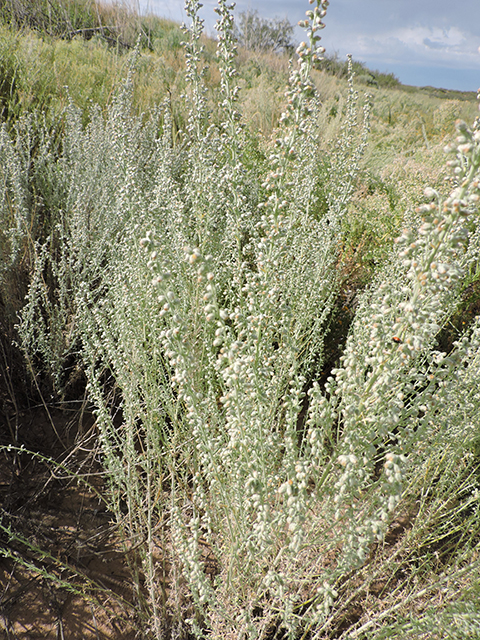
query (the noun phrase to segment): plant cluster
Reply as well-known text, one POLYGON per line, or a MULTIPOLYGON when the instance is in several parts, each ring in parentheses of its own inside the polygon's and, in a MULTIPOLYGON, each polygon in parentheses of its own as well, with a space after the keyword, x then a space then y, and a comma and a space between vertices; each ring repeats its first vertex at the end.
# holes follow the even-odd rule
POLYGON ((0 22, 18 29, 29 29, 37 31, 45 35, 57 37, 64 39, 71 39, 77 36, 88 39, 98 35, 108 43, 116 46, 128 48, 132 48, 131 35, 126 33, 126 24, 128 20, 129 12, 126 7, 117 7, 115 11, 108 4, 92 0, 2 0, 0 7, 0 22))
POLYGON ((257 11, 247 10, 249 11, 239 12, 235 31, 235 35, 240 45, 252 51, 293 51, 294 45, 292 38, 294 31, 294 26, 289 22, 287 18, 281 19, 277 18, 271 19, 266 19, 259 15, 257 11))
MULTIPOLYGON (((221 98, 218 117, 212 118, 207 99, 199 1, 188 0, 186 10, 192 24, 184 27, 188 113, 182 144, 177 144, 169 104, 163 104, 146 118, 133 115, 133 69, 105 115, 95 107, 86 126, 73 103, 66 110, 59 152, 51 129, 27 118, 18 125, 16 137, 1 129, 3 198, 0 203, 4 281, 26 253, 31 256, 31 277, 19 324, 19 341, 33 372, 47 372, 58 395, 66 392, 70 363, 79 361, 85 372, 89 397, 95 408, 103 464, 108 475, 108 500, 129 553, 138 611, 147 634, 159 639, 188 631, 202 638, 342 638, 346 612, 356 595, 365 599, 373 582, 402 558, 408 567, 393 588, 415 606, 429 593, 445 595, 437 609, 446 621, 457 615, 466 629, 479 621, 471 605, 479 591, 478 411, 480 406, 480 324, 477 316, 445 352, 440 347, 441 333, 462 303, 465 288, 479 280, 480 123, 457 122, 457 138, 446 147, 451 177, 449 194, 427 187, 417 210, 404 218, 404 229, 368 287, 359 294, 343 354, 332 371, 325 360, 330 331, 343 287, 345 225, 367 143, 371 109, 368 97, 361 112, 350 60, 348 92, 333 141, 324 137, 332 106, 321 102, 311 76, 324 58, 320 38, 329 1, 314 0, 301 25, 307 33, 291 66, 284 111, 271 139, 258 141, 245 125, 240 108, 233 4, 218 0, 217 51, 221 98), (410 539, 417 556, 402 545, 388 558, 388 536, 397 517, 412 513, 410 539), (448 546, 436 571, 425 568, 437 547, 453 530, 457 538, 448 546), (36 208, 50 221, 36 233, 36 208), (456 500, 454 508, 445 509, 445 497, 456 500), (328 162, 318 157, 328 143, 328 162)), ((386 599, 385 608, 371 603, 347 631, 355 637, 413 625, 409 618, 391 622, 399 607, 386 599)), ((429 627, 435 619, 427 609, 415 628, 429 627)))
MULTIPOLYGON (((357 81, 363 84, 378 88, 395 88, 401 85, 399 79, 392 73, 383 73, 377 70, 371 70, 363 63, 359 61, 353 61, 353 69, 357 76, 357 81)), ((326 72, 335 76, 348 78, 348 66, 346 62, 339 59, 337 54, 326 55, 323 67, 326 72)))

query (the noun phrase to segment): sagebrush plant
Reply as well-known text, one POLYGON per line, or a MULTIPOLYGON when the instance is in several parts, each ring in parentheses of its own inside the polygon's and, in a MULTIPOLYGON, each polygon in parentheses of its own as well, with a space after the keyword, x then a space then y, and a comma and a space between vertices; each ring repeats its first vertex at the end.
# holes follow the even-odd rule
MULTIPOLYGON (((61 155, 55 149, 56 135, 40 124, 13 142, 4 127, 0 141, 5 151, 2 252, 13 269, 27 248, 32 258, 31 286, 20 318, 19 338, 33 368, 48 372, 58 394, 64 394, 71 362, 80 361, 87 375, 89 396, 96 409, 100 444, 109 481, 108 499, 123 536, 145 634, 157 638, 181 636, 186 627, 199 637, 224 638, 323 637, 342 633, 342 617, 359 589, 354 580, 366 573, 396 514, 417 505, 415 558, 402 548, 392 559, 382 558, 375 571, 380 576, 404 556, 412 566, 437 540, 428 540, 428 529, 467 531, 462 550, 445 562, 443 575, 429 581, 428 572, 413 572, 403 586, 411 603, 461 578, 465 617, 478 581, 478 483, 479 331, 477 318, 446 354, 438 348, 439 334, 460 305, 465 286, 478 280, 480 172, 480 125, 457 122, 458 138, 448 147, 454 185, 448 197, 430 187, 416 213, 405 216, 406 229, 358 303, 342 358, 325 383, 325 350, 332 315, 343 284, 344 219, 351 202, 369 129, 369 98, 360 121, 358 99, 351 77, 338 131, 332 141, 325 138, 333 105, 321 103, 310 75, 324 55, 319 40, 328 1, 317 1, 302 23, 310 42, 302 42, 291 65, 284 112, 270 140, 260 140, 265 159, 241 115, 232 6, 218 0, 217 51, 221 96, 218 114, 212 115, 207 100, 198 1, 189 0, 185 8, 192 25, 185 28, 187 101, 191 106, 181 145, 177 144, 169 103, 142 118, 132 112, 132 74, 105 113, 94 107, 88 126, 71 103, 66 112, 61 155), (50 215, 50 222, 35 234, 35 208, 50 215), (441 506, 450 492, 459 506, 449 511, 441 506), (28 156, 43 139, 35 164, 28 156), (328 161, 318 157, 328 149, 328 161)), ((351 624, 348 633, 374 633, 389 623, 398 606, 388 602, 366 620, 351 624)))
MULTIPOLYGON (((217 28, 224 120, 218 129, 208 124, 199 59, 198 5, 192 2, 186 7, 193 21, 187 58, 193 106, 189 122, 190 143, 183 156, 170 151, 170 158, 183 169, 179 185, 168 174, 167 157, 159 171, 157 216, 163 219, 140 242, 148 251, 153 278, 146 295, 152 310, 147 339, 144 328, 140 339, 152 341, 148 349, 162 354, 154 373, 158 390, 147 403, 172 409, 154 419, 163 433, 160 443, 167 448, 174 501, 169 522, 179 558, 203 623, 222 634, 257 628, 265 633, 278 614, 293 634, 304 575, 296 575, 308 499, 302 468, 304 462, 297 427, 305 385, 321 367, 324 335, 337 287, 338 234, 342 203, 338 196, 328 217, 317 216, 318 174, 316 151, 320 140, 316 122, 320 106, 315 104, 309 72, 319 53, 303 44, 299 50, 299 69, 292 68, 286 111, 270 152, 270 169, 264 178, 255 174, 248 156, 248 137, 237 110, 232 9, 220 1, 217 28), (202 565, 202 548, 207 543, 218 562, 218 588, 214 589, 202 565), (265 607, 254 625, 252 612, 265 607), (178 466, 178 442, 185 441, 178 466), (299 493, 298 500, 289 499, 290 492, 299 493), (194 483, 185 496, 185 482, 194 483)), ((138 262, 133 244, 129 240, 109 309, 104 301, 101 312, 94 312, 91 328, 100 327, 103 335, 112 335, 106 356, 123 396, 125 427, 132 434, 138 430, 139 404, 147 382, 120 383, 123 375, 132 376, 132 367, 121 373, 126 354, 145 350, 127 341, 126 327, 135 325, 121 320, 114 307, 129 308, 127 303, 118 304, 120 289, 133 290, 138 301, 144 275, 127 285, 125 263, 138 262)), ((91 350, 92 376, 97 368, 97 398, 101 397, 100 339, 91 350)), ((358 161, 353 148, 349 176, 339 170, 338 182, 351 180, 358 161)), ((316 32, 321 25, 323 5, 310 15, 316 32)), ((116 470, 117 482, 132 493, 132 481, 116 470)), ((354 99, 347 113, 347 135, 352 135, 354 99)), ((106 410, 102 414, 109 425, 109 442, 117 432, 106 410)), ((133 444, 123 457, 137 459, 133 444)), ((141 419, 148 448, 147 418, 141 419)), ((128 331, 129 339, 137 342, 136 331, 128 331)), ((337 147, 344 158, 346 145, 337 147)), ((125 443, 135 437, 122 434, 125 443)))
MULTIPOLYGON (((89 125, 84 128, 80 111, 70 104, 65 116, 65 133, 62 140, 62 154, 60 159, 52 147, 56 136, 46 126, 40 130, 46 141, 33 166, 33 185, 26 182, 25 195, 31 199, 37 190, 43 195, 37 206, 50 216, 51 224, 45 224, 33 259, 31 282, 26 304, 23 308, 20 335, 23 347, 29 354, 45 363, 54 377, 57 393, 62 391, 62 377, 67 373, 64 366, 79 349, 79 328, 76 316, 76 293, 84 282, 101 298, 107 270, 116 243, 121 236, 127 219, 135 212, 141 212, 145 207, 143 194, 149 193, 155 164, 154 152, 156 122, 154 117, 147 126, 129 113, 132 87, 131 80, 127 79, 126 84, 113 102, 105 120, 98 108, 93 108, 89 125)), ((26 237, 30 231, 26 220, 21 231, 26 237)), ((38 134, 29 143, 37 144, 38 134)))

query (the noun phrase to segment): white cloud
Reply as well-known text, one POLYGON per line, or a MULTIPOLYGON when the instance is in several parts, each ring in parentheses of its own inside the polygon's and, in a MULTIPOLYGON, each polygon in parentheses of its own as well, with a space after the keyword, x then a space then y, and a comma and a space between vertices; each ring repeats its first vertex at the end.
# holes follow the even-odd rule
POLYGON ((407 61, 411 64, 418 64, 449 67, 458 66, 475 69, 479 68, 478 53, 478 38, 468 32, 455 27, 444 28, 436 27, 412 26, 398 29, 386 30, 368 34, 342 34, 341 41, 336 44, 339 48, 352 53, 354 57, 365 61, 378 60, 384 63, 403 62, 407 61))
POLYGON ((433 49, 438 49, 461 50, 468 45, 468 35, 456 27, 451 27, 447 29, 443 29, 438 27, 426 27, 420 26, 401 29, 395 34, 400 40, 406 44, 414 47, 423 45, 428 48, 433 49))
MULTIPOLYGON (((480 27, 479 12, 480 0, 365 0, 333 0, 328 10, 325 30, 322 34, 322 45, 326 47, 329 54, 337 52, 342 59, 348 52, 371 67, 400 74, 400 69, 406 65, 416 69, 420 73, 421 68, 432 70, 432 77, 440 77, 433 72, 445 69, 445 79, 435 80, 445 86, 472 88, 478 85, 476 77, 480 77, 480 27), (468 78, 460 83, 461 74, 467 74, 468 78)), ((237 0, 236 12, 251 8, 266 17, 287 16, 294 25, 309 7, 307 0, 237 0)), ((135 3, 143 10, 149 9, 160 15, 180 21, 185 20, 184 0, 129 0, 135 3)), ((207 32, 213 35, 216 16, 213 10, 217 0, 201 0, 205 6, 201 10, 207 32)), ((433 81, 426 77, 414 81, 426 84, 433 81)), ((302 31, 297 27, 295 37, 303 39, 302 31)))

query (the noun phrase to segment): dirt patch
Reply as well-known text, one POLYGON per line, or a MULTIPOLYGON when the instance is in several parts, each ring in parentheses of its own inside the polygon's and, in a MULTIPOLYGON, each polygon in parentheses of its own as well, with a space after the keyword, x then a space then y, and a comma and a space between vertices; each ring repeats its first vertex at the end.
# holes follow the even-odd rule
POLYGON ((0 454, 0 499, 1 503, 0 544, 0 637, 7 639, 67 638, 73 640, 106 639, 131 640, 140 636, 130 569, 116 526, 101 497, 104 481, 97 454, 95 426, 91 414, 79 411, 51 410, 47 413, 42 406, 20 415, 17 431, 28 451, 4 448, 11 444, 11 429, 4 419, 1 430, 3 448, 0 454), (81 481, 72 478, 73 471, 81 476, 81 481))

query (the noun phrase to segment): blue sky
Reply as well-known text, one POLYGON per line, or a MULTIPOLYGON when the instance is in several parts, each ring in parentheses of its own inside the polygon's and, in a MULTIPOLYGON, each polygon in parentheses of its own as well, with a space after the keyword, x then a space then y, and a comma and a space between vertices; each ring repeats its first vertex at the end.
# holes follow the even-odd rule
MULTIPOLYGON (((354 59, 365 62, 370 68, 393 73, 404 83, 420 86, 429 85, 443 88, 476 91, 480 86, 480 0, 331 0, 325 20, 326 27, 322 34, 322 44, 327 49, 327 53, 336 53, 342 58, 352 52, 354 59)), ((266 17, 286 17, 295 24, 304 17, 305 11, 310 8, 307 0, 239 0, 235 9, 239 11, 251 9, 266 17)), ((186 20, 182 0, 133 0, 142 13, 149 12, 179 21, 186 20)), ((213 9, 216 5, 215 0, 203 0, 202 15, 205 19, 207 32, 214 33, 215 16, 213 9)), ((297 29, 298 38, 302 39, 302 32, 297 29)))

